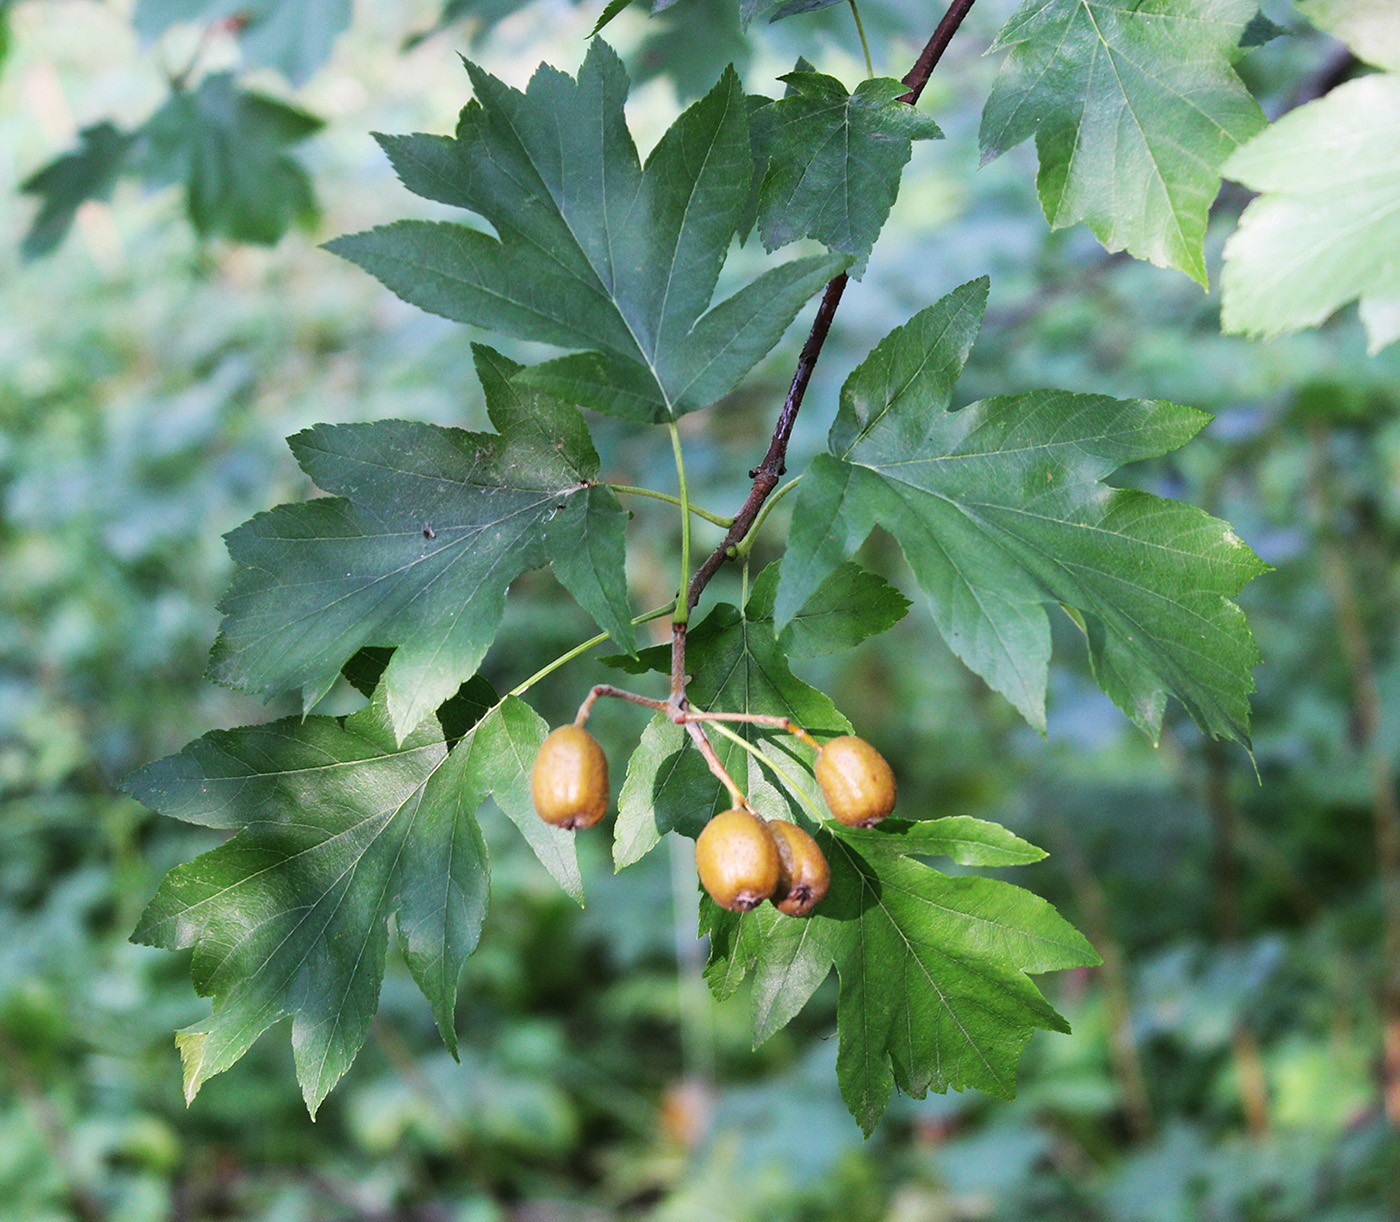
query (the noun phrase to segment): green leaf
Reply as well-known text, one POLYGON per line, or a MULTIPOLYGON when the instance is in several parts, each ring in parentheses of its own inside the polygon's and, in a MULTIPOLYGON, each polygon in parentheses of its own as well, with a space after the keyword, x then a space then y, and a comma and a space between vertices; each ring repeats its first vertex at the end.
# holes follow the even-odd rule
POLYGON ((797 70, 780 78, 789 84, 789 95, 755 111, 753 118, 769 151, 769 165, 761 186, 758 223, 764 246, 771 251, 805 236, 862 260, 868 256, 897 196, 902 169, 910 158, 912 140, 942 137, 934 121, 898 99, 908 91, 903 82, 884 78, 862 81, 852 94, 835 77, 797 70))
POLYGON ((21 182, 20 191, 41 197, 41 204, 20 247, 25 258, 37 258, 52 252, 64 239, 80 206, 89 199, 106 199, 125 168, 133 137, 108 122, 101 122, 80 131, 78 148, 59 157, 21 182))
POLYGON ((966 816, 953 816, 919 822, 889 817, 872 828, 855 828, 832 824, 828 825, 832 832, 867 855, 944 856, 964 866, 1005 867, 1031 864, 1046 858, 1046 853, 998 824, 966 816))
POLYGON ((631 4, 634 0, 609 0, 590 32, 590 37, 595 36, 626 8, 631 4))
MULTIPOLYGON (((894 626, 906 614, 910 601, 883 578, 848 561, 831 573, 779 634, 779 644, 790 658, 812 657, 843 651, 894 626)), ((747 612, 752 619, 771 619, 779 574, 778 564, 768 565, 754 582, 747 612)))
POLYGON ((848 846, 832 849, 833 892, 841 891, 830 918, 847 926, 835 960, 841 983, 837 1014, 841 1037, 836 1070, 844 1099, 867 1135, 874 1129, 895 1085, 914 1098, 971 1086, 1005 1099, 1015 1095, 1015 1068, 1021 1049, 1037 1028, 1068 1033, 1069 1026, 1042 997, 1027 975, 1099 963, 1092 946, 1042 899, 1008 883, 975 877, 949 877, 905 858, 867 859, 848 846))
POLYGON ((1374 74, 1342 84, 1324 97, 1288 113, 1229 158, 1225 173, 1262 194, 1244 210, 1238 230, 1227 240, 1222 281, 1222 324, 1226 331, 1271 336, 1317 324, 1342 305, 1358 298, 1371 354, 1400 338, 1400 263, 1377 253, 1393 251, 1400 242, 1400 150, 1394 137, 1400 122, 1400 74, 1374 74))
POLYGON ((735 4, 734 0, 654 0, 645 38, 632 57, 639 86, 656 77, 666 77, 681 100, 702 96, 727 65, 743 74, 753 54, 753 41, 744 33, 748 0, 735 4))
MULTIPOLYGON (((753 1044, 756 1048, 793 1019, 830 974, 850 929, 831 917, 835 897, 830 893, 812 915, 799 919, 788 917, 770 905, 763 905, 741 917, 720 909, 706 896, 702 902, 701 932, 710 937, 710 956, 704 974, 716 998, 731 997, 745 977, 751 978, 750 1008, 753 1044)), ((818 831, 817 840, 830 862, 830 839, 818 831)))
MULTIPOLYGON (((450 750, 438 721, 431 720, 397 744, 382 698, 344 720, 318 716, 207 734, 176 754, 140 769, 122 783, 131 795, 175 819, 238 831, 231 840, 167 875, 132 938, 168 948, 194 947, 192 974, 198 993, 214 998, 211 1017, 178 1035, 190 1100, 205 1080, 233 1065, 270 1025, 290 1015, 297 1075, 312 1115, 357 1054, 378 1004, 391 916, 411 974, 428 999, 444 1039, 455 1055, 454 1011, 461 968, 476 945, 487 906, 489 863, 475 813, 489 793, 505 808, 528 802, 528 766, 502 740, 527 738, 537 750, 547 727, 514 697, 498 704, 485 682, 475 678, 462 697, 466 707, 489 710, 450 750)), ((570 836, 534 821, 568 890, 578 894, 578 874, 570 836)))
POLYGON ((1400 14, 1392 0, 1295 0, 1299 12, 1314 24, 1343 41, 1360 59, 1385 69, 1400 71, 1400 14))
POLYGON ((303 85, 329 56, 335 38, 348 26, 352 15, 352 0, 138 0, 133 21, 138 32, 147 40, 155 39, 176 23, 191 22, 207 25, 231 18, 239 19, 239 44, 248 66, 276 68, 295 86, 303 85))
POLYGON ((200 237, 222 236, 238 241, 274 244, 293 224, 314 220, 316 208, 309 177, 285 151, 319 129, 321 120, 269 97, 237 88, 230 73, 209 75, 194 92, 178 88, 136 132, 125 133, 106 121, 82 131, 80 148, 55 160, 25 181, 21 189, 44 199, 22 247, 27 258, 49 253, 63 240, 79 205, 88 199, 106 199, 121 173, 137 173, 153 186, 179 185, 185 190, 188 215, 200 237))
POLYGON ((1026 0, 1001 31, 992 49, 1010 51, 983 113, 980 138, 985 161, 1034 135, 1040 160, 1039 195, 1053 229, 1084 221, 1109 251, 1122 249, 1161 266, 1177 268, 1206 285, 1203 245, 1209 209, 1220 188, 1220 168, 1233 149, 1265 125, 1264 115, 1231 67, 1242 33, 1257 9, 1256 0, 1142 0, 1127 6, 1111 0, 1026 0))
POLYGON ((155 185, 180 184, 186 189, 188 215, 201 237, 220 236, 251 243, 273 244, 295 223, 306 223, 315 218, 316 208, 309 177, 285 151, 319 129, 322 120, 267 96, 239 89, 229 73, 207 76, 195 91, 177 89, 140 131, 134 157, 138 170, 155 185))
POLYGON ((838 1079, 847 1104, 867 1135, 874 1129, 895 1085, 913 1097, 972 1086, 1006 1099, 1015 1094, 1015 1062, 1034 1029, 1069 1030, 1026 975, 1098 962, 1092 947, 1042 899, 1007 883, 974 877, 950 877, 906 859, 900 852, 922 852, 913 841, 875 829, 858 838, 816 833, 833 872, 830 892, 811 916, 797 921, 765 905, 740 917, 707 904, 704 913, 712 950, 706 977, 720 996, 732 991, 744 975, 752 974, 755 1042, 761 1041, 792 1017, 834 966, 840 975, 838 1079))
POLYGON ((787 0, 787 2, 778 5, 771 11, 770 22, 775 22, 789 17, 823 9, 843 2, 843 0, 787 0))
POLYGON ((613 862, 617 871, 635 863, 658 844, 664 833, 675 830, 694 839, 711 816, 725 806, 725 793, 697 750, 691 746, 684 728, 671 722, 664 714, 658 714, 645 728, 629 760, 626 777, 618 798, 618 813, 614 828, 613 862))
POLYGON ((776 343, 803 303, 849 261, 834 257, 806 258, 773 268, 710 310, 715 284, 747 200, 752 172, 746 101, 733 71, 675 122, 642 168, 622 114, 628 80, 608 44, 595 40, 576 80, 542 65, 524 95, 468 63, 477 98, 464 108, 455 139, 422 135, 380 138, 403 182, 417 194, 472 211, 494 225, 498 238, 456 223, 406 221, 335 240, 328 247, 363 267, 412 304, 449 318, 583 352, 532 368, 527 380, 584 406, 639 420, 664 421, 713 402, 728 391, 776 343))
POLYGON ((269 694, 296 689, 308 710, 327 692, 345 662, 363 645, 397 645, 384 675, 387 704, 396 734, 406 736, 474 672, 500 625, 507 585, 517 574, 550 562, 561 581, 623 649, 635 648, 623 569, 625 513, 610 490, 597 483, 598 459, 579 411, 521 386, 513 379, 521 367, 480 346, 474 351, 491 419, 501 434, 476 434, 432 425, 389 420, 367 424, 311 427, 290 440, 298 461, 320 488, 335 495, 262 513, 228 536, 229 551, 241 567, 220 607, 226 613, 210 670, 220 682, 269 694))
POLYGON ((1227 526, 1192 507, 1102 482, 1122 463, 1158 456, 1184 444, 1207 420, 1200 412, 1169 403, 1047 391, 993 398, 950 413, 951 391, 979 327, 988 284, 983 279, 961 287, 887 336, 845 383, 827 454, 816 457, 800 486, 775 603, 776 622, 783 626, 878 522, 900 542, 949 648, 1042 731, 1050 645, 1045 603, 1061 603, 1085 633, 1098 683, 1135 723, 1156 739, 1167 694, 1176 697, 1209 734, 1248 741, 1248 701, 1257 651, 1234 597, 1248 580, 1267 569, 1227 526))

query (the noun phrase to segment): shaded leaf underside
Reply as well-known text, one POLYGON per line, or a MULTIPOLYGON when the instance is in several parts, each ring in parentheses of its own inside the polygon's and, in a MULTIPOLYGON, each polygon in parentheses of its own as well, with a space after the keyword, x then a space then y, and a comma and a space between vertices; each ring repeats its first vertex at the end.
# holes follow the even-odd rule
POLYGON ((214 1000, 210 1019, 179 1033, 187 1095, 192 1098, 205 1080, 233 1065, 268 1026, 290 1015, 297 1075, 312 1114, 357 1054, 377 1005, 385 963, 388 918, 396 917, 399 945, 450 1049, 456 1050, 454 1011, 460 970, 477 943, 487 904, 489 869, 476 811, 489 794, 516 823, 562 886, 582 899, 572 837, 535 819, 528 794, 528 768, 547 730, 539 716, 513 697, 498 703, 487 685, 475 679, 458 699, 484 715, 450 751, 436 719, 397 743, 382 700, 343 720, 318 716, 207 734, 178 753, 134 772, 123 784, 134 797, 174 818, 238 831, 230 841, 167 874, 133 938, 169 948, 194 947, 192 974, 198 992, 214 1000))

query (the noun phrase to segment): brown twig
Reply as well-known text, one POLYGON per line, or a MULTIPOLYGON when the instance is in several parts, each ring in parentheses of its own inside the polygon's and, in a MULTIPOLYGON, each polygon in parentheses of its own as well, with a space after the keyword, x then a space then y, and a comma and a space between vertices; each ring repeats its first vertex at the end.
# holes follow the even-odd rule
MULTIPOLYGON (((722 541, 698 568, 687 586, 687 612, 696 606, 703 592, 725 561, 738 554, 738 549, 756 523, 766 501, 772 495, 786 469, 785 457, 795 421, 848 280, 844 271, 827 284, 763 460, 749 474, 754 484, 722 541)), ((913 105, 975 0, 953 0, 910 72, 903 79, 909 90, 900 100, 913 105)), ((671 695, 668 704, 675 714, 687 713, 685 663, 687 624, 682 617, 672 625, 671 695)), ((686 720, 685 727, 716 776, 723 781, 738 804, 747 805, 722 766, 700 723, 686 720)))
MULTIPOLYGON (((725 538, 694 573, 687 591, 688 608, 693 608, 711 579, 746 536, 785 470, 785 458, 794 423, 849 277, 843 272, 828 283, 807 339, 799 357, 797 367, 763 461, 749 473, 754 483, 725 538)), ((914 105, 933 71, 976 0, 953 0, 909 73, 902 79, 909 89, 899 100, 914 105)), ((685 625, 677 625, 675 639, 683 659, 685 625)), ((673 681, 684 669, 673 670, 673 681)))
POLYGON ((606 684, 600 684, 593 687, 579 708, 574 725, 583 726, 591 712, 593 704, 601 697, 609 697, 623 699, 659 711, 666 711, 668 707, 666 702, 657 700, 606 684))
POLYGON ((774 490, 786 470, 785 455, 793 427, 818 357, 829 332, 832 320, 848 279, 844 271, 828 283, 808 337, 802 349, 793 379, 764 458, 749 474, 754 482, 747 498, 722 541, 693 575, 688 590, 688 606, 693 608, 711 579, 754 524, 764 503, 774 490))
POLYGON ((729 793, 733 806, 753 810, 742 790, 732 778, 724 767, 703 729, 702 725, 694 721, 680 722, 705 760, 713 775, 721 781, 729 793))
POLYGON ((912 105, 916 103, 930 76, 956 32, 976 0, 953 0, 920 56, 914 67, 902 80, 909 90, 898 99, 912 105))

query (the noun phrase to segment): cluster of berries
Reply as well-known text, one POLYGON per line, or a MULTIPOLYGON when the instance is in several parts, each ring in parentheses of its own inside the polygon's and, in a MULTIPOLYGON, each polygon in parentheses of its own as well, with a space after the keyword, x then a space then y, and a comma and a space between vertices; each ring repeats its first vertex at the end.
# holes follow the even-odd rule
MULTIPOLYGON (((745 804, 721 812, 710 819, 696 841, 696 865, 701 882, 714 901, 730 911, 747 912, 767 899, 788 916, 806 916, 826 896, 830 883, 830 868, 815 839, 803 829, 785 820, 765 820, 745 804)), ((530 780, 536 812, 546 823, 573 830, 591 827, 603 817, 610 798, 607 759, 597 741, 578 724, 559 726, 547 736, 538 753, 530 780)), ((890 765, 870 744, 855 736, 845 735, 830 740, 818 750, 814 771, 828 809, 841 824, 854 827, 871 827, 887 816, 895 805, 896 785, 890 765)))

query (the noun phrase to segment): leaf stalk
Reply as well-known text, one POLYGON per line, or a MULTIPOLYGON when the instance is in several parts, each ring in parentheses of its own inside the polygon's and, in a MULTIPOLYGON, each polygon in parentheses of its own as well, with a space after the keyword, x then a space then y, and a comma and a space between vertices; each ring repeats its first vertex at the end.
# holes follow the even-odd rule
POLYGON ((691 510, 681 442, 678 426, 673 421, 668 424, 679 485, 679 501, 682 519, 682 540, 681 573, 672 625, 683 626, 687 623, 691 604, 687 599, 688 584, 690 580, 690 514, 691 510))
POLYGON ((596 701, 601 698, 617 698, 664 713, 673 723, 682 726, 692 739, 711 771, 727 789, 734 805, 749 810, 753 809, 741 789, 720 762, 703 728, 705 723, 714 724, 717 730, 739 741, 744 741, 720 723, 745 723, 778 729, 791 734, 816 751, 821 747, 807 731, 788 718, 774 715, 724 712, 691 712, 682 696, 680 700, 662 701, 607 684, 594 685, 580 706, 574 722, 577 727, 584 725, 596 701))
MULTIPOLYGON (((609 634, 605 632, 596 635, 579 644, 553 660, 516 686, 508 694, 515 697, 520 697, 538 682, 568 663, 609 639, 609 634)), ((672 603, 632 618, 631 623, 636 626, 664 617, 672 611, 672 603)))
POLYGON ((868 79, 873 79, 874 73, 870 49, 863 23, 856 0, 848 0, 848 4, 852 13, 864 57, 866 70, 868 79))
MULTIPOLYGON (((681 498, 648 488, 610 483, 606 485, 614 493, 640 496, 661 501, 678 507, 682 505, 681 498)), ((689 512, 708 521, 717 526, 726 529, 733 525, 733 519, 716 514, 692 503, 689 507, 689 512)))

